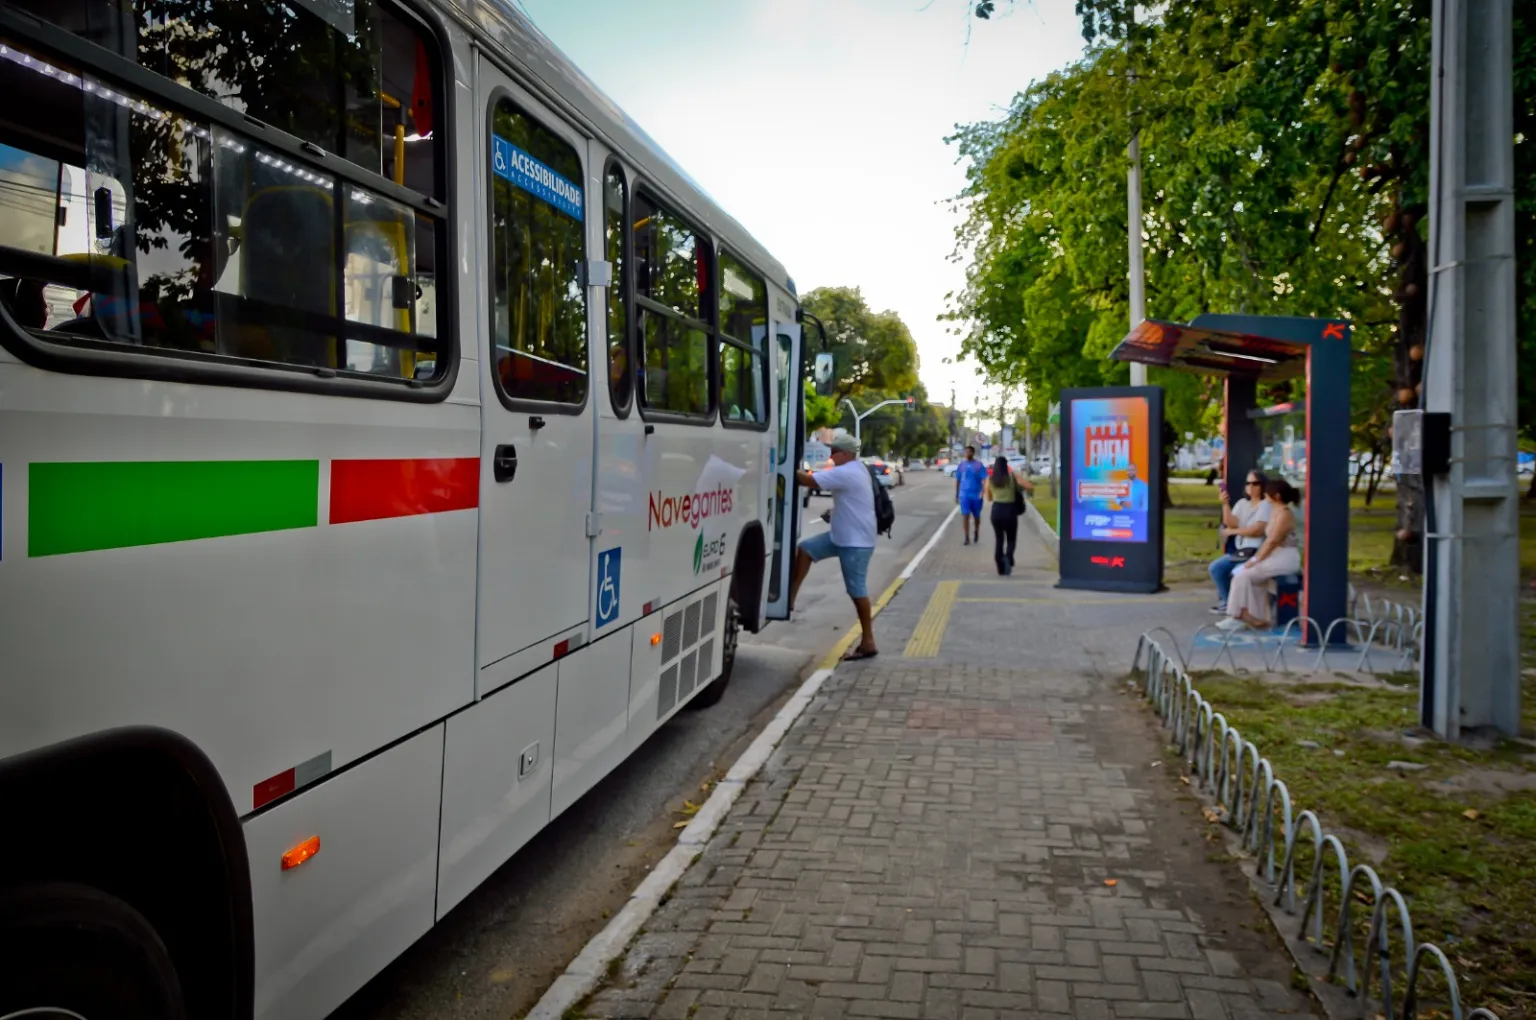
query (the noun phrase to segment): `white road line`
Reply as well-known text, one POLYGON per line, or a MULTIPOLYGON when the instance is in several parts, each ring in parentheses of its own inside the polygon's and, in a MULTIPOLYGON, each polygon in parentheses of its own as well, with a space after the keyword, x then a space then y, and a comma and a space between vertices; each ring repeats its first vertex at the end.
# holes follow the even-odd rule
POLYGON ((902 581, 910 579, 930 550, 937 544, 948 524, 958 512, 958 506, 951 508, 949 512, 939 524, 928 541, 908 565, 904 568, 899 577, 902 581))
MULTIPOLYGON (((761 768, 834 670, 821 668, 811 674, 731 767, 679 837, 676 845, 634 890, 626 904, 582 950, 526 1016, 525 1020, 562 1020, 569 1010, 599 987, 612 961, 619 958, 670 890, 709 841, 744 788, 761 768)), ((899 585, 910 579, 959 509, 955 506, 939 524, 929 540, 903 570, 895 583, 899 585)))

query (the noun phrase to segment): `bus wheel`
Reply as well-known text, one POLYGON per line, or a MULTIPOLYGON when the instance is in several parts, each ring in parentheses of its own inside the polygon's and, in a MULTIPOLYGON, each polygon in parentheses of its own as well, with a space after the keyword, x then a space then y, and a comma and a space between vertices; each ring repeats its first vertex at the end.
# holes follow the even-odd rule
POLYGON ((0 979, 0 1020, 21 1016, 33 1020, 94 1020, 109 1017, 124 1020, 186 1020, 176 969, 162 940, 144 916, 124 901, 93 888, 71 883, 44 883, 0 891, 0 979))
POLYGON ((714 705, 720 701, 730 680, 734 667, 739 640, 740 626, 740 614, 734 591, 727 597, 722 646, 722 667, 719 677, 702 689, 690 703, 691 707, 704 708, 714 705))

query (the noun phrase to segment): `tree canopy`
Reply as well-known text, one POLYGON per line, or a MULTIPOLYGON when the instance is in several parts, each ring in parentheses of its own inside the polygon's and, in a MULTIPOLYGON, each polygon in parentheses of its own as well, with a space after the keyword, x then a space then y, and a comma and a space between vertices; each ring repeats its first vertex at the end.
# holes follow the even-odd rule
MULTIPOLYGON (((1338 317, 1352 321, 1357 354, 1352 399, 1356 446, 1381 448, 1393 409, 1418 405, 1426 323, 1430 90, 1430 4, 1425 0, 1362 5, 1344 0, 1174 0, 1148 22, 1133 22, 1129 0, 1078 0, 1089 48, 1082 60, 1027 87, 1001 120, 961 126, 951 140, 968 166, 958 253, 970 259, 965 288, 949 299, 964 351, 990 372, 1023 370, 1034 413, 1062 387, 1123 382, 1128 369, 1105 358, 1128 329, 1126 145, 1134 128, 1142 141, 1147 316, 1182 321, 1206 311, 1338 317)), ((1528 30, 1536 15, 1516 9, 1516 161, 1522 175, 1518 238, 1527 253, 1536 245, 1536 204, 1530 194, 1536 47, 1528 30)), ((1150 379, 1167 387, 1170 420, 1178 431, 1208 431, 1216 391, 1210 380, 1154 370, 1150 379)), ((1521 268, 1521 366, 1536 368, 1536 272, 1527 258, 1521 268)), ((1402 513, 1409 531, 1418 531, 1417 502, 1410 493, 1402 513)), ((1536 426, 1536 401, 1521 399, 1522 426, 1536 426)), ((1419 558, 1412 548, 1399 551, 1410 564, 1419 558)), ((1522 399, 1534 392, 1527 372, 1522 399)))
MULTIPOLYGON (((894 311, 872 311, 858 288, 826 287, 811 291, 802 298, 805 310, 820 319, 826 328, 828 347, 834 358, 834 380, 830 393, 820 398, 808 394, 806 411, 808 428, 841 425, 853 431, 853 414, 842 401, 849 400, 862 412, 886 399, 915 398, 911 409, 892 405, 864 420, 861 431, 866 452, 919 456, 931 454, 949 438, 946 417, 927 401, 927 391, 917 379, 919 360, 916 344, 907 326, 894 311)), ((807 344, 807 362, 817 353, 812 344, 807 344)))

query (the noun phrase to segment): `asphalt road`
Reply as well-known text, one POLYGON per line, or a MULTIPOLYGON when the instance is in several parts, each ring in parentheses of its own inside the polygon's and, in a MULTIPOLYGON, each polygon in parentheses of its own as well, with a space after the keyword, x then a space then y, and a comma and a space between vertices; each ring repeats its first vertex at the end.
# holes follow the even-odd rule
MULTIPOLYGON (((333 1014, 330 1020, 423 1020, 452 1017, 505 1019, 522 1015, 625 900, 650 867, 672 847, 684 800, 700 803, 708 795, 701 787, 725 771, 803 678, 855 620, 834 562, 815 566, 800 593, 795 620, 770 624, 760 635, 743 635, 733 679, 723 699, 710 709, 680 712, 623 764, 486 881, 436 927, 333 1014)), ((891 541, 881 537, 870 570, 870 588, 878 597, 953 507, 953 483, 936 472, 913 472, 905 485, 890 490, 898 513, 891 541)), ((804 516, 808 535, 826 528, 816 517, 831 499, 814 496, 804 516)))

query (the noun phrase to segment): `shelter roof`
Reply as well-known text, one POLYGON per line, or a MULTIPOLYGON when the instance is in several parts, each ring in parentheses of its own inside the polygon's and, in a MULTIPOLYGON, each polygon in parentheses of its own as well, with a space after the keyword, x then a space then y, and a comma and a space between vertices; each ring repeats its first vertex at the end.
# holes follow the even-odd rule
POLYGON ((1301 377, 1306 371, 1308 344, 1294 339, 1203 326, 1199 318, 1189 325, 1158 320, 1144 320, 1127 335, 1109 356, 1114 360, 1139 363, 1209 375, 1236 376, 1267 381, 1276 381, 1301 377))

